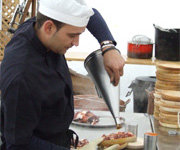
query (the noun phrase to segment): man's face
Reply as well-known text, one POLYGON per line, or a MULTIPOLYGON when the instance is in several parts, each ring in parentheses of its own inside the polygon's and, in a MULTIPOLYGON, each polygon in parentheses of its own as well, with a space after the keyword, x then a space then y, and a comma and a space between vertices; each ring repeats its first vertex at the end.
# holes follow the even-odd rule
POLYGON ((83 33, 86 27, 77 27, 65 24, 65 25, 61 27, 57 32, 57 30, 53 30, 55 31, 50 35, 52 36, 49 36, 49 40, 47 41, 48 43, 48 49, 49 49, 56 53, 61 54, 65 54, 68 49, 75 45, 76 46, 80 45, 79 44, 79 37, 81 33, 83 33))

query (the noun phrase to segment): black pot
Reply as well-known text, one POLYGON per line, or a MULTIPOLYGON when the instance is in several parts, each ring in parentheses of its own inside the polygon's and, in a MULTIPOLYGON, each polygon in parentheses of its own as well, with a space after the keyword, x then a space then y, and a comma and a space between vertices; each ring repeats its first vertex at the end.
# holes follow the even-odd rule
POLYGON ((139 76, 141 77, 136 77, 135 79, 128 88, 132 88, 133 95, 134 101, 134 112, 145 113, 147 112, 148 98, 148 94, 147 96, 146 90, 151 91, 153 91, 155 86, 156 78, 155 76, 139 76))
POLYGON ((159 27, 154 25, 155 27, 155 55, 156 59, 170 61, 180 61, 180 29, 163 29, 159 27))

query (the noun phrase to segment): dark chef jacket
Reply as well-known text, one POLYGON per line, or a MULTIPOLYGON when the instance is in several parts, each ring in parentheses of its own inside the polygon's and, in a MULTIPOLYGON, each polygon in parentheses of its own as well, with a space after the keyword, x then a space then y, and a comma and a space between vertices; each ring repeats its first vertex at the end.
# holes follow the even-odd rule
MULTIPOLYGON (((33 18, 22 24, 16 32, 11 40, 6 47, 4 57, 1 66, 0 82, 2 94, 1 109, 1 128, 3 145, 0 150, 62 150, 70 147, 69 126, 73 118, 74 113, 73 98, 72 85, 70 76, 64 55, 60 55, 47 50, 40 41, 36 35, 34 30, 35 18, 33 18)), ((100 14, 94 8, 95 14, 91 19, 87 27, 100 43, 102 40, 114 40, 105 23, 100 14), (101 29, 97 29, 100 24, 101 29), (97 23, 96 19, 100 20, 97 23), (103 25, 104 29, 102 30, 103 25)))

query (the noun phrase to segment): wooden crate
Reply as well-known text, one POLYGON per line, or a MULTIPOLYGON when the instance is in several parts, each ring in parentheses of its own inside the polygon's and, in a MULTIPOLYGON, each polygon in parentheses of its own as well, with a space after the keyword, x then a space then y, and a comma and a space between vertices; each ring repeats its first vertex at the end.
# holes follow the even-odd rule
POLYGON ((0 30, 0 62, 3 58, 4 54, 4 49, 6 45, 10 40, 12 35, 7 31, 9 28, 9 24, 13 15, 15 9, 17 5, 18 3, 19 5, 19 0, 2 0, 2 30, 0 30))

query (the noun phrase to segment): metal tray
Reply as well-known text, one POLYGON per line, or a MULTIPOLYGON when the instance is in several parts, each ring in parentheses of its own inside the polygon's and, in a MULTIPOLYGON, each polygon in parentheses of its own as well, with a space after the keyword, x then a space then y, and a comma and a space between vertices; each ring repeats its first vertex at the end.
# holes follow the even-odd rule
MULTIPOLYGON (((114 120, 111 116, 98 116, 99 118, 99 122, 94 125, 92 125, 88 123, 81 123, 74 121, 72 121, 72 124, 75 125, 87 127, 96 128, 100 128, 104 127, 102 128, 107 127, 115 127, 116 126, 114 120)), ((122 126, 125 122, 125 119, 121 117, 120 118, 120 123, 122 126)))

